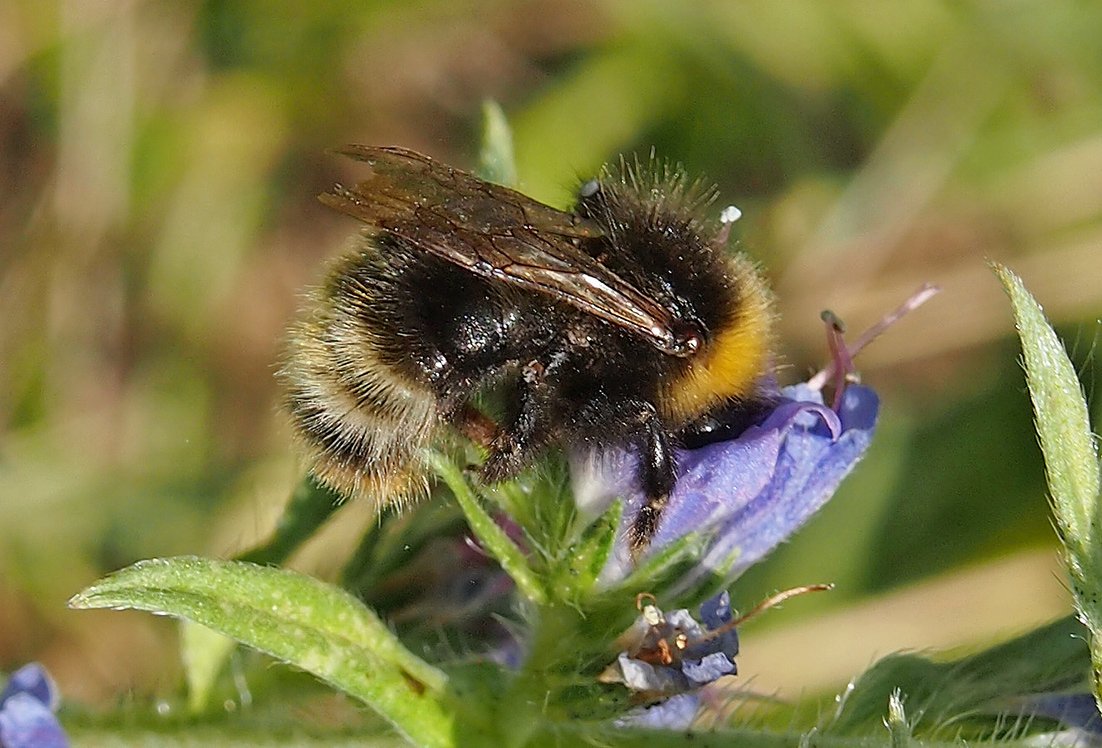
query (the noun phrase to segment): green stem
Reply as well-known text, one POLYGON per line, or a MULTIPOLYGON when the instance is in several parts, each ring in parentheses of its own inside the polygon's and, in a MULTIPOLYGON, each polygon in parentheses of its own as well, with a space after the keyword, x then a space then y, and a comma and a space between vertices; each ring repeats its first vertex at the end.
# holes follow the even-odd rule
POLYGON ((513 580, 522 594, 535 604, 546 603, 547 596, 542 584, 533 572, 524 553, 482 506, 459 470, 450 459, 440 454, 433 454, 430 458, 433 468, 453 493, 463 512, 470 528, 480 542, 513 580))
POLYGON ((581 621, 577 610, 563 605, 540 606, 535 615, 527 660, 502 701, 499 715, 504 747, 509 748, 541 744, 556 731, 554 725, 562 721, 561 715, 548 714, 547 708, 552 695, 549 685, 559 681, 555 671, 563 667, 563 661, 579 650, 576 644, 581 621))

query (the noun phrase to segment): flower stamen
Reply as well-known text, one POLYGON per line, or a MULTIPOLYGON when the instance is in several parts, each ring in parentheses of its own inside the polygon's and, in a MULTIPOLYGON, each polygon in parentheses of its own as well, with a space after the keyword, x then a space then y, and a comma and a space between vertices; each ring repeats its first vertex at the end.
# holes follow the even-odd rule
POLYGON ((693 640, 694 644, 716 638, 727 632, 735 629, 743 623, 772 608, 792 598, 814 592, 831 591, 835 588, 833 583, 806 585, 787 589, 770 596, 760 602, 748 612, 710 631, 706 634, 693 640))
POLYGON ((839 345, 844 354, 840 355, 835 353, 835 341, 841 341, 841 333, 844 333, 844 326, 835 332, 832 324, 841 322, 832 312, 824 311, 822 316, 827 325, 828 344, 831 348, 833 360, 808 380, 807 384, 811 389, 820 390, 833 379, 835 383, 842 382, 843 387, 836 387, 834 398, 834 410, 840 400, 839 391, 844 390, 844 384, 848 375, 853 372, 853 360, 860 351, 903 317, 921 306, 942 290, 934 284, 925 283, 898 307, 887 314, 863 333, 852 347, 846 347, 843 340, 839 345), (844 373, 840 379, 836 374, 840 368, 844 373))
POLYGON ((844 338, 845 326, 841 319, 830 310, 824 310, 820 316, 826 327, 826 334, 827 342, 831 355, 834 372, 834 388, 833 399, 831 407, 835 412, 839 410, 846 385, 851 376, 856 375, 852 356, 846 345, 844 338))

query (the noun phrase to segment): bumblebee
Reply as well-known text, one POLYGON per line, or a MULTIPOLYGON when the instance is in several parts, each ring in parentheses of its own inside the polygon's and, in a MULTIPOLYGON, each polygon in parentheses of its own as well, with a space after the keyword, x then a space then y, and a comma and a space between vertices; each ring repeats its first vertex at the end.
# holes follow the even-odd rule
POLYGON ((647 500, 632 522, 629 541, 635 553, 646 550, 677 476, 676 450, 715 440, 752 422, 769 401, 761 384, 770 367, 772 334, 771 294, 749 258, 726 251, 721 229, 701 216, 715 194, 671 167, 623 165, 582 186, 573 210, 563 212, 407 149, 352 145, 339 152, 366 164, 365 180, 350 188, 338 186, 319 197, 323 203, 366 224, 357 247, 334 262, 293 329, 280 376, 296 437, 316 478, 347 497, 366 497, 381 504, 415 500, 427 487, 426 449, 451 429, 484 445, 487 456, 478 471, 489 483, 511 477, 551 446, 594 452, 622 447, 638 454, 638 485, 647 500), (489 390, 500 395, 503 413, 492 419, 475 405, 476 396, 489 390))

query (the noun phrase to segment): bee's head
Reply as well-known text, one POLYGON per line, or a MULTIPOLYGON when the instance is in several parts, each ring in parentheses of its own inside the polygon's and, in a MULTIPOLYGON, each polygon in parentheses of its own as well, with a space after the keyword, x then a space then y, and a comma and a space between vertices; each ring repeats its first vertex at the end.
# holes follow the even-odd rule
POLYGON ((598 224, 605 233, 595 255, 603 264, 666 307, 680 323, 666 352, 669 358, 662 399, 668 416, 677 421, 697 417, 726 402, 750 398, 770 359, 772 317, 770 292, 748 258, 728 251, 718 237, 721 225, 708 217, 717 191, 706 183, 687 180, 682 170, 651 158, 647 163, 621 161, 618 169, 607 169, 597 178, 586 182, 579 187, 575 213, 598 224))

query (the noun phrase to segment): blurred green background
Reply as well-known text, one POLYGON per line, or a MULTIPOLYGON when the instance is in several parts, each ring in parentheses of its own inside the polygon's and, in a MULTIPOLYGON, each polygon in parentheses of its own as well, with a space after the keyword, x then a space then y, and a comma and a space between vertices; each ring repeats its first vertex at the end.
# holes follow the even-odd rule
MULTIPOLYGON (((762 262, 779 295, 786 380, 802 378, 826 358, 818 312, 831 307, 858 332, 928 280, 945 291, 860 356, 863 377, 884 396, 882 429, 865 463, 813 525, 735 587, 743 608, 777 588, 834 580, 837 591, 794 602, 746 627, 740 672, 755 689, 792 694, 838 684, 895 649, 987 644, 1069 610, 1047 513, 1042 473, 1006 302, 984 259, 999 259, 1019 272, 1064 334, 1088 390, 1093 386, 1102 279, 1102 5, 1066 2, 688 2, 582 0, 365 2, 20 0, 0 4, 0 671, 39 658, 56 674, 69 700, 96 708, 180 692, 175 626, 143 615, 68 611, 64 600, 102 574, 140 558, 185 553, 231 556, 268 531, 299 476, 272 380, 282 336, 302 290, 357 229, 314 199, 334 181, 354 181, 358 168, 325 152, 347 142, 406 145, 463 167, 476 164, 482 100, 498 99, 513 123, 521 185, 527 193, 563 206, 577 181, 620 152, 656 151, 719 183, 723 202, 740 206, 739 245, 762 262)), ((330 574, 371 518, 354 506, 295 560, 298 567, 330 574)))

